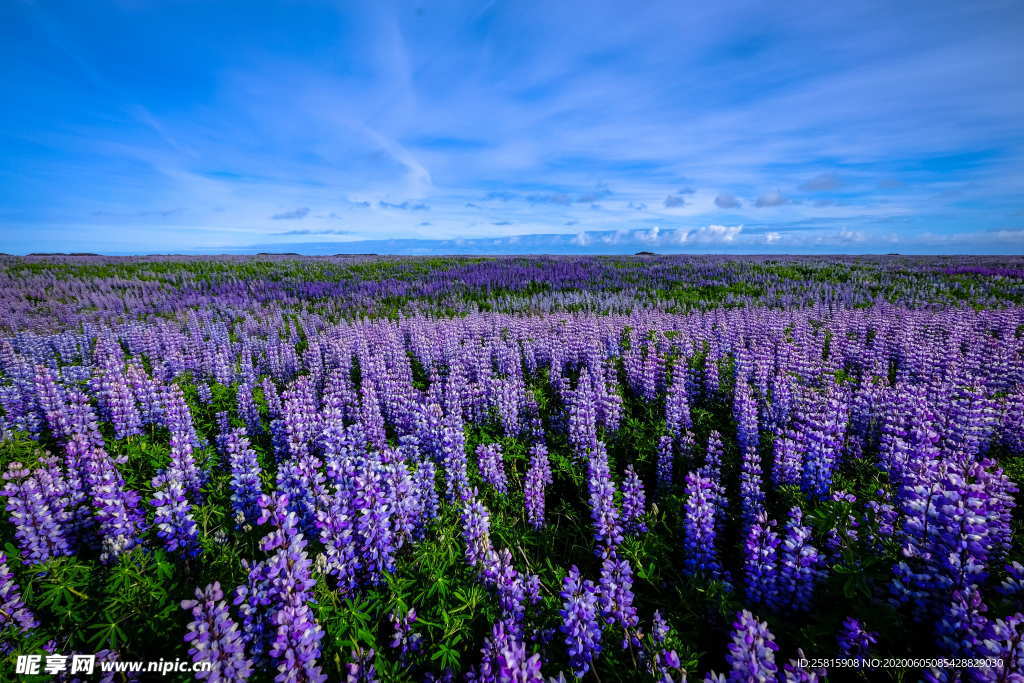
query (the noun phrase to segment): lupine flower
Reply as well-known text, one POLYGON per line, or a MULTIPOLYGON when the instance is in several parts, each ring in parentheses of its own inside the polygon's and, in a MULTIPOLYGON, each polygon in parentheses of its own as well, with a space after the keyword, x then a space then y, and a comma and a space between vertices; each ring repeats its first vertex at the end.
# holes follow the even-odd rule
POLYGON ((762 510, 753 522, 748 533, 745 546, 745 582, 747 599, 753 604, 775 608, 781 602, 778 586, 780 577, 779 570, 779 547, 781 542, 774 528, 775 522, 769 519, 767 513, 762 510))
POLYGON ((296 514, 288 510, 289 504, 286 495, 275 498, 264 495, 261 499, 259 524, 272 523, 271 530, 260 542, 261 549, 271 554, 263 561, 252 563, 242 562, 248 571, 248 583, 237 588, 234 602, 242 616, 242 632, 251 654, 259 660, 269 656, 279 669, 275 681, 311 681, 319 683, 326 679, 317 663, 323 631, 316 622, 308 603, 315 583, 310 574, 311 563, 305 551, 306 542, 300 532, 296 514))
POLYGON ((656 473, 657 475, 657 490, 659 494, 662 494, 670 488, 673 482, 674 458, 675 457, 673 439, 671 436, 662 436, 659 440, 657 455, 656 473))
POLYGON ((599 442, 598 450, 588 459, 588 486, 594 537, 600 553, 614 548, 623 541, 620 511, 615 502, 615 486, 610 474, 607 453, 603 445, 599 442))
POLYGON ((625 530, 631 533, 642 533, 648 530, 642 519, 645 511, 645 496, 643 484, 631 465, 627 465, 623 482, 622 520, 625 530))
POLYGON ((581 677, 589 671, 591 662, 601 651, 601 629, 597 620, 599 608, 598 603, 598 592, 591 580, 583 580, 577 567, 573 564, 564 580, 561 595, 563 601, 561 630, 564 635, 570 662, 576 675, 581 677))
POLYGON ((599 602, 602 614, 609 624, 615 624, 622 628, 625 633, 623 648, 638 644, 637 635, 631 631, 639 624, 636 608, 632 605, 634 596, 632 591, 633 577, 632 569, 627 559, 618 556, 613 552, 604 557, 599 584, 599 602))
POLYGON ((349 661, 346 666, 346 683, 377 683, 378 679, 375 664, 376 652, 371 648, 365 651, 359 650, 353 650, 349 661))
POLYGON ((527 656, 527 649, 518 634, 518 629, 514 627, 510 628, 505 622, 499 621, 494 624, 490 635, 485 640, 482 650, 481 664, 478 671, 467 676, 467 680, 483 683, 543 683, 545 680, 541 673, 541 659, 539 654, 527 656))
POLYGON ((12 461, 4 475, 6 482, 0 494, 6 498, 6 509, 13 525, 21 556, 26 563, 44 562, 52 558, 73 554, 67 531, 68 516, 66 510, 65 484, 54 459, 46 459, 39 470, 31 472, 20 463, 12 461))
POLYGON ((867 630, 860 621, 852 617, 847 617, 844 621, 837 636, 840 657, 853 658, 865 658, 873 645, 879 641, 876 633, 867 630))
POLYGON ((702 574, 712 578, 720 578, 722 571, 716 547, 717 501, 716 487, 712 480, 692 471, 686 477, 686 495, 684 525, 684 570, 690 577, 702 574))
POLYGON ((779 548, 779 563, 778 596, 783 603, 783 607, 797 611, 804 611, 810 608, 814 592, 817 584, 825 573, 821 567, 823 560, 815 547, 810 544, 811 529, 802 523, 802 510, 798 507, 793 507, 790 512, 790 517, 786 525, 779 548))
POLYGON ((223 441, 231 474, 231 501, 238 525, 254 525, 259 516, 259 499, 261 495, 260 468, 256 453, 251 446, 244 429, 238 428, 226 433, 223 441))
POLYGON ((389 618, 393 628, 393 633, 390 645, 392 649, 398 650, 398 654, 401 661, 405 662, 413 655, 417 654, 421 647, 421 635, 412 632, 412 625, 416 620, 416 614, 415 609, 411 608, 401 618, 394 613, 390 614, 389 618))
POLYGON ((167 550, 180 554, 184 557, 193 557, 200 552, 197 526, 192 516, 191 507, 186 498, 184 488, 177 480, 164 481, 162 488, 155 492, 150 502, 156 509, 154 521, 158 537, 162 539, 167 550))
POLYGON ((524 480, 524 502, 529 523, 536 528, 542 527, 544 522, 545 498, 545 487, 553 482, 546 447, 542 444, 537 444, 531 448, 530 462, 524 480))
POLYGON ((38 622, 23 601, 20 589, 8 567, 6 554, 0 550, 0 632, 12 626, 16 627, 19 632, 25 633, 38 626, 38 622))
POLYGON ((246 680, 253 672, 252 662, 246 657, 244 643, 237 624, 231 617, 219 583, 215 582, 201 590, 196 588, 196 599, 183 601, 180 606, 192 612, 193 620, 189 625, 185 640, 190 646, 188 651, 194 662, 210 662, 213 666, 212 670, 197 672, 196 677, 201 680, 220 681, 231 681, 246 680))
POLYGON ((507 493, 507 479, 504 469, 501 444, 494 443, 492 444, 482 444, 477 447, 476 452, 481 478, 498 492, 503 494, 507 493))
POLYGON ((766 623, 759 621, 750 611, 744 610, 739 612, 733 625, 732 640, 728 647, 727 661, 731 668, 728 679, 732 683, 766 682, 775 681, 778 674, 778 668, 775 662, 775 652, 779 650, 773 635, 769 630, 766 623))

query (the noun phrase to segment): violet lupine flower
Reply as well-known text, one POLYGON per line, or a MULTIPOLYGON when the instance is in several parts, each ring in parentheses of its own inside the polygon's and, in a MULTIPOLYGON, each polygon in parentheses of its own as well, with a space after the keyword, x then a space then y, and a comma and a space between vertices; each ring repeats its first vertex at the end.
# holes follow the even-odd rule
POLYGON ((598 622, 598 592, 592 581, 583 579, 577 567, 573 564, 564 580, 562 594, 563 606, 560 612, 562 619, 560 630, 564 634, 570 663, 577 677, 581 677, 589 671, 591 662, 601 651, 601 628, 598 622))
POLYGON ((376 584, 383 582, 383 573, 393 571, 398 539, 394 533, 393 522, 396 506, 388 490, 384 476, 383 466, 378 459, 370 457, 355 478, 354 496, 352 506, 355 513, 355 529, 360 545, 361 565, 366 572, 369 583, 376 584))
POLYGON ((745 525, 749 525, 764 508, 765 495, 762 489, 762 479, 763 475, 760 456, 756 449, 748 449, 742 450, 742 456, 740 478, 740 492, 742 511, 742 517, 745 525))
POLYGON ((378 679, 375 664, 376 655, 375 650, 371 648, 365 651, 353 649, 349 661, 346 665, 346 683, 378 683, 378 679))
POLYGON ((601 612, 607 623, 616 624, 624 630, 622 647, 637 646, 639 642, 635 630, 639 622, 636 608, 633 604, 634 595, 632 591, 633 575, 631 566, 627 560, 618 556, 612 551, 603 560, 598 587, 601 612))
POLYGON ((816 548, 810 542, 811 528, 802 524, 802 510, 795 505, 790 512, 779 549, 778 595, 782 603, 780 607, 797 611, 805 611, 810 608, 815 588, 825 572, 822 568, 823 559, 816 548))
POLYGON ((153 488, 159 488, 165 479, 174 479, 178 481, 189 496, 198 496, 206 474, 199 470, 192 451, 199 443, 193 424, 190 412, 180 388, 172 383, 165 391, 164 398, 165 423, 170 433, 170 463, 164 471, 157 474, 153 481, 153 488))
POLYGON ((996 590, 1002 595, 1009 597, 1024 596, 1024 565, 1014 560, 1005 566, 1006 576, 996 590))
POLYGON ((459 414, 452 413, 445 418, 440 428, 438 445, 446 488, 446 496, 449 501, 465 500, 469 489, 465 443, 462 419, 459 414))
POLYGON ((476 450, 480 475, 484 482, 488 483, 498 492, 502 494, 507 493, 507 479, 504 469, 501 443, 480 444, 476 450))
POLYGON ((272 530, 260 541, 261 549, 271 554, 264 560, 255 563, 243 562, 248 571, 247 583, 237 588, 234 602, 242 616, 242 632, 251 654, 259 660, 269 655, 279 672, 274 680, 280 683, 295 681, 322 683, 326 678, 317 664, 323 632, 317 623, 309 606, 315 581, 311 576, 311 563, 305 550, 307 544, 299 530, 297 516, 288 510, 289 504, 286 495, 275 498, 265 495, 261 499, 261 516, 257 523, 272 522, 272 530))
POLYGON ((253 671, 253 664, 246 656, 244 643, 237 624, 230 615, 219 581, 215 582, 202 589, 196 589, 196 599, 182 601, 181 607, 192 612, 193 620, 188 626, 185 642, 190 644, 189 653, 193 662, 210 662, 213 668, 209 671, 196 672, 196 678, 213 682, 247 680, 253 671))
POLYGON ((40 563, 55 557, 71 555, 72 549, 66 530, 68 518, 66 507, 67 500, 64 494, 64 484, 55 459, 45 459, 41 466, 51 471, 38 470, 32 473, 19 462, 10 463, 4 475, 6 483, 0 492, 0 496, 6 497, 6 508, 15 531, 15 536, 24 563, 40 563))
POLYGON ((182 484, 174 479, 163 482, 162 487, 155 492, 150 502, 155 508, 154 525, 157 530, 157 535, 163 542, 168 551, 179 554, 187 558, 197 556, 201 550, 199 545, 197 525, 192 516, 191 507, 185 496, 185 490, 182 484))
POLYGON ((465 554, 467 563, 471 566, 479 568, 488 554, 492 549, 489 533, 490 527, 490 516, 486 508, 476 497, 474 491, 469 501, 464 504, 462 515, 463 536, 466 544, 465 554))
POLYGON ((232 507, 235 513, 236 526, 254 525, 259 516, 259 499, 262 494, 260 478, 260 467, 257 456, 243 428, 236 428, 224 434, 223 445, 227 454, 231 478, 230 482, 232 507))
POLYGON ((545 500, 545 487, 553 483, 553 479, 545 445, 541 443, 533 446, 530 450, 531 455, 529 466, 524 478, 524 503, 529 523, 535 528, 541 528, 544 522, 545 500))
POLYGON ((731 668, 727 678, 730 683, 773 682, 777 680, 778 668, 775 662, 775 652, 779 649, 766 623, 759 621, 750 611, 742 610, 736 616, 726 659, 731 668))
POLYGON ((410 657, 418 653, 422 644, 422 635, 412 632, 412 625, 416 620, 416 613, 414 608, 410 608, 403 617, 398 617, 394 612, 388 616, 393 628, 393 633, 390 645, 392 649, 398 650, 399 659, 403 662, 407 662, 410 657))
POLYGON ((353 497, 351 492, 338 485, 331 494, 327 495, 317 511, 317 524, 320 540, 324 548, 324 571, 337 579, 337 590, 343 595, 347 595, 356 588, 358 572, 361 568, 360 555, 357 548, 354 517, 352 507, 353 497))
POLYGON ((851 658, 865 658, 873 645, 878 642, 878 634, 867 630, 860 621, 852 617, 846 617, 837 635, 837 641, 840 657, 851 658))
POLYGON ((520 625, 525 615, 527 603, 534 604, 540 600, 539 592, 540 588, 539 577, 532 575, 525 578, 513 568, 511 552, 506 548, 496 551, 492 548, 487 551, 479 568, 483 582, 497 592, 498 601, 507 622, 511 625, 520 625))
POLYGON ((688 369, 686 360, 680 357, 672 368, 672 382, 668 390, 665 401, 665 411, 666 425, 670 438, 675 438, 680 434, 693 428, 690 410, 688 388, 688 369))
POLYGON ((717 508, 718 500, 716 485, 711 479, 696 472, 690 472, 686 478, 686 495, 684 525, 684 572, 691 576, 704 575, 714 579, 720 578, 723 574, 716 547, 717 519, 720 512, 717 508))
POLYGON ((541 673, 541 659, 539 653, 528 656, 526 648, 519 635, 519 629, 499 620, 494 624, 490 635, 486 638, 481 652, 482 658, 479 670, 475 675, 471 675, 468 680, 484 683, 543 683, 545 680, 541 673))
POLYGON ((14 577, 8 566, 6 554, 0 550, 0 632, 12 626, 16 627, 19 632, 26 633, 39 625, 31 611, 27 607, 23 601, 20 588, 15 581, 14 577))
POLYGON ((630 463, 626 468, 622 489, 623 493, 622 508, 622 518, 624 529, 630 533, 642 533, 647 531, 646 525, 642 520, 645 510, 645 494, 642 482, 630 463))
POLYGON ((804 438, 800 432, 793 430, 789 430, 776 438, 773 445, 774 455, 774 462, 772 472, 772 483, 777 487, 785 485, 799 485, 803 468, 804 453, 806 449, 804 438))
POLYGON ((423 458, 418 461, 416 471, 414 475, 414 484, 418 499, 421 517, 424 524, 437 516, 440 503, 436 485, 436 469, 433 461, 427 458, 423 458))
POLYGON ((84 436, 77 433, 66 445, 69 470, 73 468, 82 474, 90 497, 93 513, 89 521, 96 524, 101 539, 100 560, 106 564, 141 542, 140 536, 145 523, 145 516, 139 508, 140 499, 137 492, 126 488, 125 483, 115 464, 103 449, 89 444, 84 436))
POLYGON ((598 448, 588 459, 588 488, 594 539, 597 545, 597 552, 601 554, 618 546, 623 540, 620 510, 615 502, 615 485, 611 477, 607 453, 603 443, 598 442, 598 448))
POLYGON ((673 482, 674 458, 674 446, 673 437, 669 436, 660 437, 657 451, 656 472, 656 484, 658 493, 663 494, 668 491, 673 482))
POLYGON ((909 474, 900 494, 900 505, 905 520, 898 536, 903 558, 894 569, 893 589, 898 603, 914 602, 920 617, 939 617, 946 611, 952 592, 985 583, 993 553, 1004 547, 1010 536, 1008 517, 1013 506, 1014 486, 1002 471, 986 461, 972 462, 965 475, 953 462, 930 460, 921 464, 920 472, 909 474))
POLYGON ((326 494, 326 478, 322 471, 323 466, 319 457, 311 453, 307 448, 304 452, 280 462, 277 474, 277 487, 279 494, 287 495, 292 509, 298 516, 303 533, 309 537, 316 536, 316 521, 317 501, 326 494))
POLYGON ((778 535, 774 529, 775 521, 770 519, 763 509, 754 520, 748 533, 745 546, 745 582, 747 599, 753 604, 774 608, 779 604, 778 585, 779 578, 778 549, 781 542, 778 535))
POLYGON ((848 394, 833 386, 825 397, 820 400, 820 405, 812 407, 805 413, 803 423, 803 434, 808 447, 804 456, 801 484, 804 493, 811 498, 820 500, 826 497, 831 487, 833 473, 838 465, 845 433, 848 416, 848 394))
POLYGON ((1024 614, 1016 613, 1003 619, 997 619, 989 622, 982 635, 979 649, 975 656, 991 658, 1000 660, 1000 664, 990 671, 996 681, 1016 681, 1024 676, 1024 614))

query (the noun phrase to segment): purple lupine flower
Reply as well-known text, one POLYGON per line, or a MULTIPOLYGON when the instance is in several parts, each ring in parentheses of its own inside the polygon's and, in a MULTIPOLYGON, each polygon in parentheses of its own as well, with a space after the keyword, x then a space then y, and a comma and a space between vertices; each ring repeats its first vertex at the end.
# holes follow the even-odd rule
POLYGON ((1005 566, 1006 576, 996 589, 1001 594, 1008 597, 1024 597, 1024 565, 1016 561, 1012 561, 1005 566))
POLYGON ((422 635, 412 632, 412 625, 416 620, 416 613, 414 608, 410 608, 404 616, 400 617, 393 613, 388 616, 393 628, 393 633, 390 645, 392 649, 398 650, 399 659, 403 662, 407 662, 409 658, 418 653, 422 644, 422 635))
POLYGON ((487 509, 476 497, 474 491, 470 499, 463 507, 462 517, 463 535, 466 545, 465 555, 467 563, 474 567, 480 567, 487 555, 492 549, 489 535, 490 519, 487 509))
POLYGON ((0 550, 0 632, 12 626, 16 627, 19 632, 25 633, 39 625, 31 611, 27 607, 23 601, 20 588, 15 581, 14 577, 8 566, 6 554, 0 550))
POLYGON ((433 461, 427 458, 423 458, 418 461, 414 479, 422 522, 425 523, 437 516, 440 503, 436 485, 436 469, 433 461))
POLYGON ((779 604, 778 585, 779 580, 778 549, 781 542, 774 528, 776 522, 768 518, 767 512, 762 510, 754 520, 748 533, 745 546, 745 582, 747 599, 753 604, 774 608, 779 604))
POLYGON ((384 478, 384 468, 380 460, 370 457, 355 477, 354 497, 351 505, 355 513, 355 529, 360 545, 361 565, 366 572, 368 581, 372 584, 377 584, 383 581, 385 572, 393 571, 398 539, 394 533, 393 518, 395 514, 396 505, 390 494, 384 478))
POLYGON ((311 576, 311 563, 305 550, 307 544, 299 530, 297 515, 290 511, 287 496, 272 497, 265 495, 261 498, 259 524, 272 523, 271 531, 260 541, 261 549, 271 554, 264 560, 254 563, 242 562, 248 571, 248 583, 237 588, 234 602, 242 616, 242 632, 252 655, 260 661, 269 655, 278 671, 275 681, 310 681, 320 683, 326 679, 317 663, 323 631, 317 623, 309 605, 315 580, 311 576))
POLYGON ((498 492, 502 494, 507 493, 507 479, 504 469, 501 444, 497 443, 479 445, 476 450, 477 459, 481 478, 498 492))
POLYGON ((775 662, 775 653, 779 649, 766 623, 759 621, 750 611, 742 610, 736 616, 726 659, 731 668, 728 677, 729 683, 772 682, 777 680, 778 668, 775 662))
POLYGON ((995 681, 1015 681, 1024 676, 1024 614, 1016 613, 1003 619, 992 620, 987 626, 981 637, 981 647, 975 656, 992 658, 1000 661, 996 668, 989 670, 995 681))
POLYGON ((541 673, 541 659, 539 654, 528 655, 525 645, 519 636, 519 629, 499 620, 494 624, 490 635, 485 639, 479 671, 469 679, 481 683, 543 683, 545 680, 541 673))
POLYGON ((654 643, 660 645, 664 643, 670 632, 670 628, 667 622, 661 614, 659 609, 655 611, 652 617, 651 636, 654 643))
POLYGON ((259 516, 259 500, 261 495, 260 468, 256 452, 252 447, 244 429, 238 428, 226 432, 223 439, 224 450, 227 454, 231 478, 230 482, 232 507, 235 513, 235 522, 238 527, 255 524, 259 516))
POLYGON ((620 510, 615 502, 615 485, 611 477, 607 453, 603 443, 598 442, 598 447, 588 460, 588 484, 593 533, 599 554, 616 548, 623 540, 620 510))
POLYGON ((544 521, 545 499, 545 487, 553 483, 553 479, 545 445, 541 443, 533 446, 530 450, 530 463, 524 478, 524 502, 529 523, 535 528, 542 528, 544 521))
POLYGON ((343 595, 349 594, 357 586, 357 576, 361 567, 360 556, 356 542, 354 517, 352 508, 353 496, 351 492, 340 486, 327 496, 317 510, 317 523, 320 540, 324 548, 324 572, 336 578, 338 591, 343 595))
POLYGON ((684 525, 684 570, 689 576, 705 575, 711 578, 718 578, 723 574, 716 547, 717 519, 720 512, 717 508, 718 499, 715 482, 697 472, 690 472, 686 478, 686 495, 684 525))
POLYGON ((31 472, 19 462, 11 462, 3 476, 6 482, 0 494, 6 498, 6 509, 13 525, 21 556, 24 563, 40 563, 59 556, 72 555, 72 550, 67 531, 68 516, 66 510, 67 501, 64 490, 65 486, 55 460, 51 458, 45 460, 39 470, 31 472))
POLYGON ((573 564, 564 580, 561 594, 563 606, 560 612, 562 618, 561 631, 564 635, 570 662, 577 676, 581 677, 589 671, 591 662, 601 651, 601 630, 598 620, 598 592, 591 580, 583 580, 577 567, 573 564))
POLYGON ((154 525, 157 530, 157 536, 161 539, 168 550, 187 558, 197 556, 201 550, 199 545, 197 525, 192 516, 191 507, 186 498, 184 486, 176 480, 163 481, 162 487, 155 492, 150 502, 155 508, 154 525))
POLYGON ((802 511, 797 505, 791 509, 779 550, 778 596, 784 603, 781 607, 797 611, 805 611, 809 609, 817 583, 825 574, 821 567, 823 560, 816 548, 810 543, 811 529, 802 523, 802 511))
POLYGON ((839 656, 847 658, 866 658, 872 646, 878 642, 878 634, 867 630, 860 621, 852 617, 846 617, 837 635, 837 641, 839 649, 839 656))
POLYGON ((622 508, 622 519, 625 530, 631 533, 642 533, 648 530, 642 519, 645 512, 645 494, 643 484, 631 465, 627 465, 622 488, 623 493, 622 508))
POLYGON ((693 428, 690 412, 689 398, 687 385, 689 373, 686 360, 680 357, 672 368, 672 383, 668 390, 665 401, 665 411, 666 425, 670 438, 675 438, 683 432, 693 428))
POLYGON ((170 465, 154 478, 153 488, 160 488, 164 479, 177 479, 189 496, 198 496, 205 475, 198 469, 192 450, 198 445, 199 440, 193 426, 192 417, 180 388, 172 383, 164 392, 164 422, 170 432, 170 465))
POLYGON ((464 500, 468 493, 469 488, 465 447, 465 438, 461 416, 453 412, 445 418, 440 428, 438 443, 443 474, 446 486, 446 496, 449 501, 464 500))
POLYGON ((632 591, 633 577, 632 569, 627 559, 618 556, 612 551, 603 560, 599 585, 599 602, 604 619, 610 624, 616 624, 624 630, 623 648, 640 644, 635 631, 639 622, 636 608, 633 604, 634 595, 632 591))
POLYGON ((76 433, 66 446, 69 469, 79 472, 87 488, 93 512, 89 521, 96 524, 101 541, 100 562, 108 563, 124 552, 139 544, 146 517, 139 508, 139 496, 137 492, 126 488, 125 483, 115 464, 102 448, 90 444, 84 435, 76 433))
POLYGON ((372 648, 365 651, 358 649, 353 649, 349 661, 346 665, 346 683, 376 683, 379 681, 375 665, 376 653, 372 648))
POLYGON ((182 601, 181 607, 192 612, 193 620, 188 626, 185 642, 190 644, 189 653, 193 662, 210 662, 213 667, 210 671, 197 672, 196 678, 213 682, 245 680, 253 673, 253 664, 246 656, 244 644, 237 624, 231 617, 219 583, 215 582, 202 589, 196 589, 196 599, 182 601))
POLYGON ((657 492, 662 495, 670 488, 673 482, 674 460, 674 446, 673 437, 669 436, 662 436, 659 440, 657 455, 656 474, 657 492))

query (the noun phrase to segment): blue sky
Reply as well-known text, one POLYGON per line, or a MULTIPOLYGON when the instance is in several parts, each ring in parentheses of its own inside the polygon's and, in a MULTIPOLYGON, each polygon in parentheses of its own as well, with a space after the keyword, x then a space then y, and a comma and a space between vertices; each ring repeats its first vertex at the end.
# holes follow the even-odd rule
POLYGON ((89 251, 108 253, 288 251, 319 253, 361 252, 780 252, 1023 253, 1024 234, 1024 4, 1012 2, 745 3, 633 2, 272 2, 137 0, 74 2, 11 0, 0 4, 0 88, 0 252, 89 251))

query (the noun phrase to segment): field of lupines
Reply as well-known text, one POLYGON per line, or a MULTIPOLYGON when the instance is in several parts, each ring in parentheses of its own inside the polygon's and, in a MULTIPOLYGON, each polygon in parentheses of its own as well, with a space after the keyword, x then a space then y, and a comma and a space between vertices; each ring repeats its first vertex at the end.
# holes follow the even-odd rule
POLYGON ((0 678, 13 678, 15 654, 99 653, 99 659, 214 661, 209 680, 619 681, 1020 680, 1024 673, 1024 514, 1024 259, 1011 257, 633 257, 597 258, 0 257, 0 466, 4 473, 0 538, 0 678), (873 670, 820 666, 825 658, 901 660, 873 670), (959 668, 914 659, 998 659, 998 666, 959 668))

